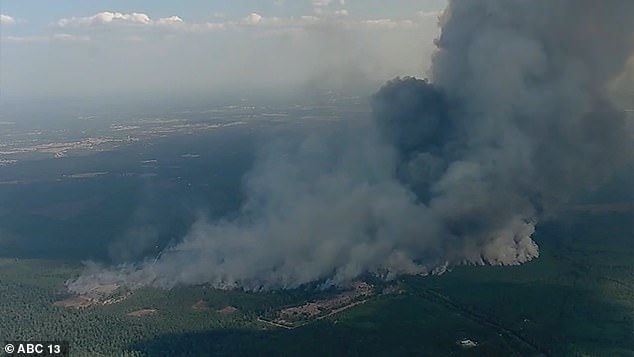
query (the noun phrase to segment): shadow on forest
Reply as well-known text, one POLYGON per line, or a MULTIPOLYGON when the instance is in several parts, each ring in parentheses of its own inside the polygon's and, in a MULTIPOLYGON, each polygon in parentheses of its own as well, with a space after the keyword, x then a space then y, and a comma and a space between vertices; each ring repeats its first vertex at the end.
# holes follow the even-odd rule
POLYGON ((339 321, 319 321, 291 330, 222 329, 203 332, 163 335, 131 345, 130 349, 140 351, 149 356, 323 356, 480 355, 533 355, 536 347, 553 355, 589 353, 627 354, 633 343, 631 305, 623 294, 629 294, 631 287, 621 287, 615 283, 626 278, 621 271, 631 271, 631 261, 626 257, 631 253, 632 213, 628 211, 608 214, 575 213, 565 220, 543 225, 536 235, 544 254, 539 260, 519 267, 465 267, 439 277, 403 279, 408 294, 385 296, 351 310, 337 317, 339 321), (481 344, 475 349, 464 349, 456 345, 457 339, 474 337, 481 344), (430 299, 426 291, 434 291, 448 297, 458 308, 430 299), (519 342, 514 338, 500 337, 501 328, 518 333, 530 344, 519 342))

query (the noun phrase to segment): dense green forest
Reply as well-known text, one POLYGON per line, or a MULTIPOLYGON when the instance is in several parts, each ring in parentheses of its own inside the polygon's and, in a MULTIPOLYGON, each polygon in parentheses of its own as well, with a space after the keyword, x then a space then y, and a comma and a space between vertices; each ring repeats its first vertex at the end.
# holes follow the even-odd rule
POLYGON ((631 213, 577 213, 562 221, 545 225, 535 234, 542 250, 540 258, 525 265, 513 267, 460 267, 440 276, 402 278, 398 281, 383 282, 370 279, 378 293, 363 304, 294 329, 279 328, 259 321, 258 317, 267 316, 284 307, 296 305, 335 293, 310 288, 266 293, 250 293, 238 291, 222 291, 203 286, 175 288, 171 290, 141 289, 120 303, 79 309, 54 306, 54 302, 65 296, 64 281, 80 273, 81 265, 57 260, 34 260, 5 258, 0 262, 0 339, 57 339, 70 341, 73 356, 174 355, 524 355, 594 355, 629 356, 633 350, 633 275, 631 213), (478 347, 466 349, 455 343, 466 338, 477 341, 478 347), (127 314, 142 309, 155 309, 157 313, 136 317, 127 314), (221 311, 228 306, 236 307, 236 312, 221 311))

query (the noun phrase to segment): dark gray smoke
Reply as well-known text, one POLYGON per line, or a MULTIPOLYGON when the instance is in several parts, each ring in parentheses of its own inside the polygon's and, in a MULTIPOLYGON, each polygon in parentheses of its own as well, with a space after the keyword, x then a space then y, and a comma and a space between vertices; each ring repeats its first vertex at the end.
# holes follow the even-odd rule
POLYGON ((622 108, 614 108, 605 94, 608 83, 621 74, 634 46, 633 23, 634 3, 630 0, 493 0, 471 1, 452 1, 440 19, 442 30, 428 81, 409 78, 391 80, 373 97, 374 123, 368 130, 309 137, 297 146, 272 149, 262 156, 246 180, 247 201, 240 219, 221 222, 198 221, 181 243, 163 252, 159 259, 105 270, 95 268, 69 284, 71 290, 82 292, 101 282, 114 282, 131 286, 150 285, 169 287, 179 284, 209 283, 218 287, 241 287, 247 289, 293 288, 316 280, 338 285, 371 271, 387 278, 400 274, 426 274, 453 264, 520 264, 538 256, 538 248, 531 238, 537 221, 555 214, 574 194, 598 186, 631 157, 631 124, 626 121, 622 108))

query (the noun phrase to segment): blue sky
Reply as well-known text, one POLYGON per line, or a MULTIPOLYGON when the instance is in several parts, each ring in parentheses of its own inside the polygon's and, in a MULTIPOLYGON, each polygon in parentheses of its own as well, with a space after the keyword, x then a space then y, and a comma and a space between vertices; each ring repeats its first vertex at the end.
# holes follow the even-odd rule
POLYGON ((269 90, 291 91, 308 86, 324 89, 348 89, 376 84, 396 75, 424 75, 437 33, 437 17, 446 4, 445 0, 294 0, 177 1, 155 0, 119 0, 97 1, 75 0, 3 0, 0 4, 0 95, 7 96, 43 95, 65 93, 133 92, 150 90, 217 91, 229 88, 238 91, 247 87, 269 90))

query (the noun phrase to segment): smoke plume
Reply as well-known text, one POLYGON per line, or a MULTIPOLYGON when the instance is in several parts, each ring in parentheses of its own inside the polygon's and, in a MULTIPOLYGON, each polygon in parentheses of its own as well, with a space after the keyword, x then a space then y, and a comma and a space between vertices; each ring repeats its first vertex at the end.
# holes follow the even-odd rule
POLYGON ((245 180, 247 200, 238 219, 210 222, 201 218, 179 244, 164 251, 158 259, 104 270, 94 267, 68 286, 78 293, 102 282, 114 282, 133 287, 145 285, 171 287, 177 284, 209 283, 217 287, 253 289, 291 288, 317 281, 327 285, 342 284, 368 272, 388 278, 401 274, 428 274, 456 264, 516 265, 538 257, 538 247, 531 238, 538 220, 550 217, 576 193, 598 186, 631 159, 631 126, 621 108, 615 108, 607 98, 605 86, 620 75, 634 47, 633 2, 629 0, 596 1, 592 0, 498 0, 451 1, 440 19, 441 31, 428 80, 397 78, 387 83, 372 97, 373 117, 367 128, 310 137, 294 145, 276 146, 263 153, 245 180))

